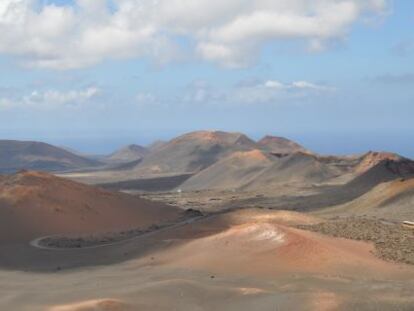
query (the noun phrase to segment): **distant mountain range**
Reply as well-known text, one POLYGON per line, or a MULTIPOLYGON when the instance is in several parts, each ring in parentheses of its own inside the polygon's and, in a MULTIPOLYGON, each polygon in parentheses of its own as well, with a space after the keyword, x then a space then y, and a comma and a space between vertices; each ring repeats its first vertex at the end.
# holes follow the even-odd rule
POLYGON ((13 173, 22 169, 27 169, 53 172, 54 171, 58 171, 71 170, 89 167, 93 167, 101 165, 99 161, 75 154, 64 149, 40 142, 7 140, 0 140, 0 173, 13 173))
POLYGON ((179 189, 185 191, 215 189, 221 190, 242 189, 246 190, 271 189, 281 185, 331 185, 348 184, 369 189, 381 182, 414 176, 414 162, 396 154, 383 152, 368 152, 362 155, 352 156, 323 156, 312 152, 297 143, 283 137, 267 136, 257 142, 241 133, 232 133, 220 131, 198 131, 182 135, 167 142, 158 142, 147 148, 137 145, 130 145, 99 159, 78 155, 44 143, 7 141, 0 141, 0 173, 11 173, 21 169, 31 169, 47 171, 70 171, 62 175, 85 183, 100 184, 121 183, 123 188, 133 181, 135 186, 147 189, 143 181, 151 183, 151 189, 156 190, 157 182, 163 185, 160 190, 179 189))
MULTIPOLYGON (((127 195, 110 192, 43 173, 30 171, 19 171, 25 169, 54 172, 62 176, 84 183, 95 184, 113 190, 170 191, 178 192, 197 191, 237 191, 273 193, 284 187, 310 190, 305 202, 298 196, 301 206, 305 203, 307 208, 332 206, 332 212, 339 213, 352 211, 356 214, 371 214, 391 217, 398 212, 398 218, 411 216, 414 193, 414 162, 397 154, 382 152, 368 152, 362 155, 348 156, 323 156, 314 153, 296 143, 284 138, 267 136, 257 142, 243 134, 214 131, 200 131, 186 134, 148 148, 135 145, 128 146, 98 160, 75 154, 61 148, 38 142, 0 141, 0 193, 0 236, 6 236, 13 231, 11 226, 22 226, 13 238, 22 239, 53 232, 70 232, 73 228, 72 224, 89 224, 75 229, 81 232, 90 228, 100 231, 104 228, 115 230, 118 223, 125 223, 129 226, 140 225, 142 216, 135 206, 141 206, 140 210, 152 221, 158 217, 151 210, 169 215, 168 209, 127 195), (33 222, 30 214, 36 210, 37 219, 49 219, 49 227, 43 227, 42 223, 33 222), (117 212, 111 209, 112 204, 122 211, 123 219, 119 219, 117 212), (381 209, 385 205, 394 208, 381 209), (9 207, 21 207, 21 209, 9 209, 9 207)), ((295 209, 295 201, 291 201, 290 208, 295 209)), ((171 216, 175 217, 178 212, 173 210, 171 216)))

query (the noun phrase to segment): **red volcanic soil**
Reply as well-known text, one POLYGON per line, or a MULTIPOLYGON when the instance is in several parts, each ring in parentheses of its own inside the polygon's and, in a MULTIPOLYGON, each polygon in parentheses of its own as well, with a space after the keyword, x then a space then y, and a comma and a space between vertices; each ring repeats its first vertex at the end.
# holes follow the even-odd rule
POLYGON ((238 158, 242 160, 244 159, 248 160, 265 161, 269 161, 265 154, 261 151, 257 149, 254 149, 254 150, 243 152, 238 152, 232 155, 233 157, 238 158))
POLYGON ((109 192, 95 187, 88 186, 44 173, 34 172, 21 172, 15 175, 0 178, 0 242, 6 243, 31 239, 46 235, 61 234, 75 234, 108 232, 140 227, 147 227, 153 224, 175 219, 180 214, 180 210, 158 203, 152 202, 122 193, 109 192))
POLYGON ((156 255, 159 262, 167 265, 205 270, 217 273, 232 274, 239 274, 242 270, 244 275, 259 276, 279 276, 291 273, 303 273, 348 276, 356 276, 360 275, 385 277, 389 275, 402 273, 399 266, 378 259, 372 254, 373 246, 368 243, 324 236, 316 233, 305 231, 291 227, 295 223, 308 223, 317 221, 310 217, 288 212, 257 212, 257 214, 247 214, 231 219, 232 215, 227 215, 228 227, 220 232, 206 236, 196 238, 192 237, 186 237, 192 239, 180 246, 163 251, 156 255))

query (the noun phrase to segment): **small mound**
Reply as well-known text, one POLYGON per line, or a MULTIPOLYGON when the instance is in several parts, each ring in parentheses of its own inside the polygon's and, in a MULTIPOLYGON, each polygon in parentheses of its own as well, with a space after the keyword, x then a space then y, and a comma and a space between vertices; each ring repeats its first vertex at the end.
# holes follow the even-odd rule
POLYGON ((227 215, 221 220, 229 223, 229 227, 218 233, 196 238, 192 235, 191 240, 157 254, 158 262, 172 266, 206 270, 218 273, 235 274, 239 275, 242 270, 244 275, 263 276, 279 276, 288 273, 300 273, 342 275, 355 277, 364 273, 364 275, 384 275, 398 273, 398 268, 392 264, 383 261, 371 253, 373 246, 367 243, 324 236, 319 234, 294 228, 273 222, 266 217, 248 220, 246 214, 244 220, 237 217, 233 219, 227 215))
POLYGON ((48 311, 132 311, 132 309, 121 301, 113 299, 101 299, 97 300, 90 300, 71 304, 54 306, 46 310, 48 311))
POLYGON ((274 224, 291 225, 297 225, 316 224, 322 221, 317 217, 302 213, 290 211, 277 210, 273 211, 266 211, 254 209, 245 209, 232 214, 231 217, 233 221, 245 222, 248 221, 262 222, 266 222, 274 224))
POLYGON ((284 233, 276 227, 270 224, 265 223, 261 224, 247 224, 236 226, 214 237, 218 240, 221 239, 225 240, 227 239, 240 240, 245 243, 253 241, 263 241, 274 242, 279 245, 285 241, 284 237, 285 237, 284 233))

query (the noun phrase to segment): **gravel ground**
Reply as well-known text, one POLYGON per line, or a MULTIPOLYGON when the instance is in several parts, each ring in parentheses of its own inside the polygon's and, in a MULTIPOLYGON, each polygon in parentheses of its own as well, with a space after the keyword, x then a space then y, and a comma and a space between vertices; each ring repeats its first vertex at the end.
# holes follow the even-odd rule
POLYGON ((402 224, 390 223, 385 220, 361 217, 350 217, 348 218, 333 219, 323 223, 312 225, 304 225, 298 226, 298 228, 320 233, 336 237, 373 242, 375 245, 375 254, 382 259, 392 261, 414 265, 414 229, 404 227, 402 224))
POLYGON ((159 224, 154 224, 145 229, 139 228, 116 232, 110 232, 97 235, 89 235, 73 237, 55 236, 46 237, 40 240, 39 243, 40 247, 69 249, 76 248, 81 248, 94 247, 111 244, 126 240, 163 229, 177 225, 181 223, 202 217, 203 215, 199 210, 189 209, 185 211, 184 216, 176 222, 159 224))

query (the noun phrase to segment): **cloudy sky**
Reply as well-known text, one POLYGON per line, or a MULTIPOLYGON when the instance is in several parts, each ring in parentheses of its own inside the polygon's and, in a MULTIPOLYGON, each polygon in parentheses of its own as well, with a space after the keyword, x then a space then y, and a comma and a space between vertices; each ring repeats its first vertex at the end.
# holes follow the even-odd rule
POLYGON ((184 132, 199 129, 216 129, 245 132, 255 138, 268 134, 288 136, 321 153, 361 152, 369 149, 394 151, 414 157, 414 2, 406 0, 165 0, 0 0, 0 138, 41 140, 60 145, 66 145, 89 152, 106 152, 125 143, 148 143, 155 139, 166 139, 184 132))

